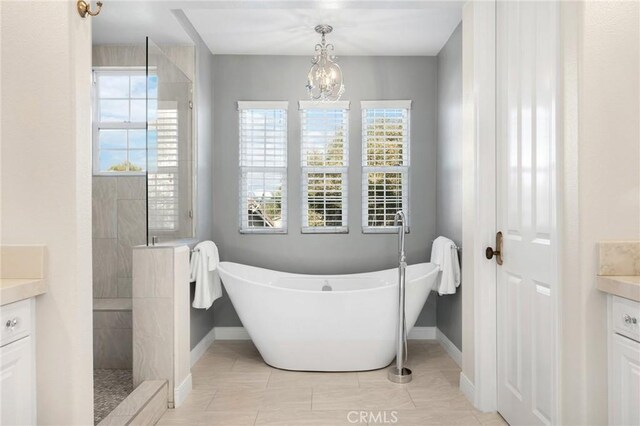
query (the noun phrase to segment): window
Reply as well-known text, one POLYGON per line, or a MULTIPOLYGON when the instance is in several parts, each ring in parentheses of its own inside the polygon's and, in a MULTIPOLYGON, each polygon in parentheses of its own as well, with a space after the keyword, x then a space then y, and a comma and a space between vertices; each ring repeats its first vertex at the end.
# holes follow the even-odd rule
POLYGON ((410 122, 411 101, 362 101, 362 164, 363 168, 362 195, 363 232, 395 232, 393 225, 395 213, 399 210, 404 210, 409 223, 408 189, 410 122))
MULTIPOLYGON (((94 105, 93 136, 94 140, 93 161, 94 174, 110 176, 127 175, 147 175, 149 229, 159 233, 171 233, 179 230, 179 151, 178 147, 179 133, 179 107, 177 102, 171 101, 158 102, 158 75, 150 75, 147 80, 146 71, 138 68, 114 69, 94 69, 94 105), (148 113, 147 117, 147 89, 149 94, 148 113), (147 119, 148 119, 148 139, 147 141, 147 119)), ((188 106, 184 105, 182 111, 188 106)))
POLYGON ((302 233, 331 233, 348 232, 347 217, 347 180, 348 158, 348 121, 349 101, 326 103, 308 101, 300 101, 301 127, 302 197, 302 233))
MULTIPOLYGON (((94 70, 94 82, 95 86, 94 103, 93 137, 94 141, 93 160, 93 169, 95 175, 134 174, 143 174, 146 169, 147 78, 144 70, 137 69, 105 70, 94 70)), ((149 79, 149 109, 152 116, 157 107, 157 77, 152 75, 149 79)))
POLYGON ((287 102, 238 102, 239 117, 240 167, 240 233, 287 233, 287 193, 287 102))

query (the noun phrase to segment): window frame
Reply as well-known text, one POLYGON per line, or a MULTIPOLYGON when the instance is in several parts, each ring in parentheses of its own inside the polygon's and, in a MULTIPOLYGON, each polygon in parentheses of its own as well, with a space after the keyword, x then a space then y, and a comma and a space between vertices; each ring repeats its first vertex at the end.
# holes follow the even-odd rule
POLYGON ((288 234, 288 105, 289 101, 237 101, 238 117, 238 151, 239 189, 239 209, 238 213, 239 221, 239 233, 244 235, 257 234, 288 234), (284 137, 283 144, 284 158, 282 167, 250 166, 242 166, 243 159, 242 120, 242 110, 284 110, 284 137), (245 208, 244 200, 245 196, 244 185, 245 175, 252 172, 273 173, 280 173, 282 177, 281 212, 282 216, 282 226, 279 228, 270 228, 266 227, 258 228, 245 227, 245 223, 248 223, 248 212, 245 208))
POLYGON ((406 226, 407 232, 410 232, 411 217, 410 200, 410 168, 411 163, 410 159, 411 145, 411 120, 412 100, 380 100, 376 101, 361 101, 361 105, 362 121, 361 126, 362 148, 362 216, 362 234, 374 234, 397 233, 397 227, 393 226, 371 226, 368 221, 369 211, 369 173, 400 173, 402 179, 401 183, 402 187, 402 207, 407 221, 406 226), (403 164, 400 166, 372 166, 368 165, 367 154, 367 110, 379 109, 406 110, 406 126, 403 143, 406 154, 403 159, 403 164))
POLYGON ((301 233, 306 234, 345 234, 349 232, 348 219, 348 173, 349 169, 350 109, 350 101, 323 102, 317 101, 299 101, 300 133, 301 195, 301 233), (342 166, 313 166, 305 165, 304 153, 305 137, 305 133, 304 124, 305 120, 303 116, 306 111, 315 109, 338 110, 345 111, 346 118, 344 126, 343 157, 344 161, 342 166), (341 174, 342 221, 342 225, 338 226, 327 226, 317 227, 308 225, 308 175, 315 174, 325 174, 341 174))
MULTIPOLYGON (((147 129, 147 121, 139 122, 102 122, 99 120, 101 111, 100 106, 100 100, 102 99, 99 95, 100 86, 98 77, 100 74, 107 75, 123 75, 130 76, 134 75, 147 77, 147 72, 145 67, 136 66, 126 67, 97 66, 92 68, 93 97, 92 102, 93 106, 92 123, 92 176, 99 176, 123 177, 132 176, 146 176, 147 164, 144 171, 100 171, 99 154, 100 154, 99 141, 99 134, 101 129, 110 130, 145 130, 145 136, 147 129)), ((127 157, 130 150, 127 145, 127 157)), ((129 97, 129 102, 132 99, 139 99, 129 97)), ((146 162, 146 153, 145 155, 145 164, 146 162)))

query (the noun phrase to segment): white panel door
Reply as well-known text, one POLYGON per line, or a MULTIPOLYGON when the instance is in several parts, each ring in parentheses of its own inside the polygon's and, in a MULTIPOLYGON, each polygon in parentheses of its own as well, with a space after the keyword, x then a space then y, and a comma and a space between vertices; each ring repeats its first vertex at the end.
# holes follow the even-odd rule
POLYGON ((497 225, 503 236, 503 264, 497 267, 497 306, 498 410, 511 425, 554 424, 556 395, 555 384, 555 294, 557 290, 556 257, 556 110, 558 63, 558 4, 550 1, 498 1, 497 13, 497 225))

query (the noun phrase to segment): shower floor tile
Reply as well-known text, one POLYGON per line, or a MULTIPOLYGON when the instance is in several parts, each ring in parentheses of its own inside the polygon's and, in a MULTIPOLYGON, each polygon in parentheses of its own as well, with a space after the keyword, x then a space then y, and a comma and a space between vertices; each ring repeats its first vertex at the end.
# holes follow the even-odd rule
POLYGON ((133 390, 133 383, 132 370, 124 369, 94 369, 94 424, 98 424, 103 419, 125 399, 133 390))
POLYGON ((193 390, 181 408, 167 410, 157 425, 288 425, 293 426, 316 425, 322 426, 395 424, 404 425, 507 425, 497 413, 481 413, 472 407, 458 387, 460 369, 436 341, 410 341, 407 366, 413 370, 413 381, 404 385, 391 384, 387 379, 387 369, 354 373, 320 373, 284 371, 270 367, 264 363, 251 341, 216 341, 192 369, 193 390))

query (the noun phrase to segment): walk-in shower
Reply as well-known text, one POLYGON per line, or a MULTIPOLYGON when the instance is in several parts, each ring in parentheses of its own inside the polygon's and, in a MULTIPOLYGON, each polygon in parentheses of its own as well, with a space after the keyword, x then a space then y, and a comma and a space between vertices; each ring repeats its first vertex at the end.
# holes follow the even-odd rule
POLYGON ((133 390, 133 350, 135 337, 132 324, 132 247, 150 244, 153 238, 162 241, 187 238, 194 236, 193 199, 193 83, 196 57, 192 47, 159 46, 148 39, 137 45, 93 45, 94 100, 93 123, 93 285, 94 307, 94 420, 97 424, 133 390))

